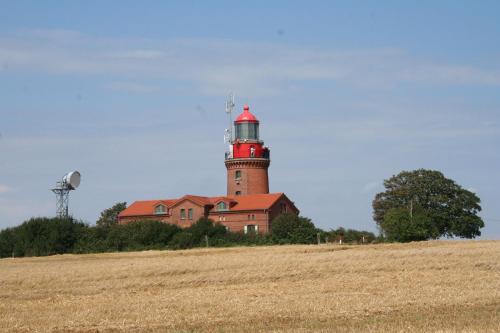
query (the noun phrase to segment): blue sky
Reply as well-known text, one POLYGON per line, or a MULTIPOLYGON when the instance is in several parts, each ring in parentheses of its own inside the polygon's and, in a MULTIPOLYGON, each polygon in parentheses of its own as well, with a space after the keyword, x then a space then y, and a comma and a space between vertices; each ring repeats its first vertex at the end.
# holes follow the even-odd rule
POLYGON ((235 92, 238 111, 246 102, 261 121, 261 136, 271 148, 270 186, 272 192, 286 192, 305 216, 311 217, 318 226, 327 229, 340 226, 376 231, 371 215, 371 200, 382 187, 383 180, 400 171, 421 168, 436 169, 466 188, 475 191, 482 200, 484 221, 483 239, 500 239, 500 157, 497 150, 500 143, 500 4, 496 1, 258 1, 243 3, 224 1, 0 1, 0 228, 15 225, 32 216, 53 215, 56 201, 49 188, 68 171, 78 169, 82 174, 82 185, 70 195, 70 209, 74 216, 93 223, 101 211, 119 201, 178 197, 185 194, 216 195, 225 194, 225 178, 223 132, 228 123, 223 106, 228 92, 235 92))

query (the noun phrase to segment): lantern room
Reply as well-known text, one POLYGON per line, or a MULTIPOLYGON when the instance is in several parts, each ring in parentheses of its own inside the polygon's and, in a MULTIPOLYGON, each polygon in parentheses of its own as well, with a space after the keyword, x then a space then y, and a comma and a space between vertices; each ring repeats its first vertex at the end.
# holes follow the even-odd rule
POLYGON ((234 122, 235 137, 230 146, 230 154, 226 157, 235 158, 263 158, 268 159, 270 158, 269 149, 264 146, 264 142, 259 139, 259 121, 249 110, 249 106, 245 104, 243 111, 234 122))
POLYGON ((249 106, 245 104, 243 113, 238 116, 234 123, 235 127, 235 139, 240 140, 252 140, 259 141, 259 122, 255 116, 249 111, 249 106))

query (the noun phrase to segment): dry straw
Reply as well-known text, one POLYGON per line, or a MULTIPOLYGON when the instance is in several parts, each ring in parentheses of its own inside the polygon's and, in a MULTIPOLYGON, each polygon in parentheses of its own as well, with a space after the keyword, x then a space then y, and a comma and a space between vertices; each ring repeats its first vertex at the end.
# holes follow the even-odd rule
POLYGON ((392 332, 500 332, 500 241, 478 241, 456 242, 436 241, 406 244, 391 244, 360 246, 318 245, 310 246, 286 246, 191 250, 183 251, 156 251, 87 255, 65 255, 40 258, 0 259, 0 331, 27 332, 67 331, 82 332, 186 332, 197 331, 220 332, 330 332, 337 331, 392 332))

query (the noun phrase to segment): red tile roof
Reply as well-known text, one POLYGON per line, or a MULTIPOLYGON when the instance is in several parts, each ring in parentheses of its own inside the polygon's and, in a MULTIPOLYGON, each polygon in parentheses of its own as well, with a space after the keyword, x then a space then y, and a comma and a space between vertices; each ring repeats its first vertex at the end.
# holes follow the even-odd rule
POLYGON ((119 217, 126 216, 139 216, 152 215, 154 212, 154 207, 159 204, 163 204, 168 207, 169 207, 178 200, 166 199, 164 200, 158 200, 136 201, 134 202, 128 207, 119 214, 119 217))
POLYGON ((255 194, 251 195, 229 196, 205 197, 202 196, 186 195, 178 199, 155 200, 141 201, 136 201, 120 213, 118 217, 135 216, 145 216, 154 214, 154 207, 161 203, 170 208, 185 200, 189 200, 200 206, 213 206, 220 201, 233 202, 236 204, 231 207, 229 211, 236 211, 259 210, 269 209, 284 193, 272 193, 270 194, 255 194))
POLYGON ((237 204, 230 209, 232 211, 259 210, 268 209, 284 194, 282 193, 273 193, 269 194, 259 194, 247 195, 233 196, 229 196, 229 198, 235 201, 237 204))

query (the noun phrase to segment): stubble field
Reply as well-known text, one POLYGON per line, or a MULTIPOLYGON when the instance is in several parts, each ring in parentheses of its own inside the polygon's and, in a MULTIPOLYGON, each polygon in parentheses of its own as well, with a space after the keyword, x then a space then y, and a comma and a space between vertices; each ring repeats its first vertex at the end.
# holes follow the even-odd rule
POLYGON ((319 246, 287 246, 161 251, 84 255, 66 255, 49 257, 0 260, 0 331, 25 332, 189 332, 193 331, 222 332, 333 332, 337 331, 386 332, 500 332, 500 241, 479 241, 453 242, 437 241, 405 244, 391 244, 356 246, 325 245, 319 246))

